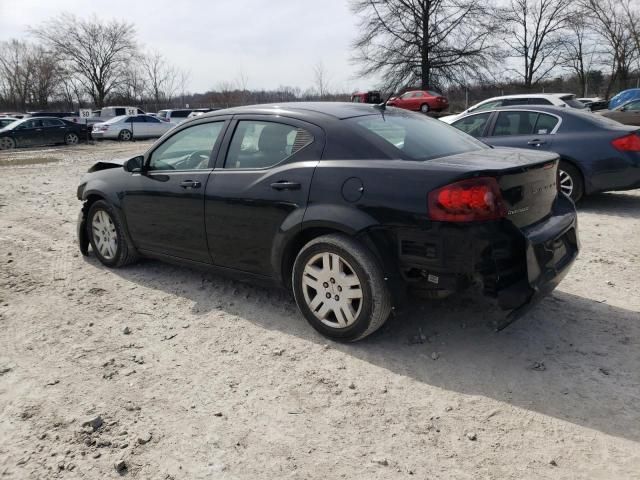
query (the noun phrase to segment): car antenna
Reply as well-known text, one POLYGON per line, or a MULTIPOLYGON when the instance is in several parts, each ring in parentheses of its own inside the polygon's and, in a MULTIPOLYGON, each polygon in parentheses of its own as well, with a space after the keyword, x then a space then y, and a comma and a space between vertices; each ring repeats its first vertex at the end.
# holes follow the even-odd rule
POLYGON ((373 107, 383 111, 386 110, 386 104, 393 95, 393 90, 392 92, 387 98, 387 99, 380 103, 376 104, 373 105, 373 107))

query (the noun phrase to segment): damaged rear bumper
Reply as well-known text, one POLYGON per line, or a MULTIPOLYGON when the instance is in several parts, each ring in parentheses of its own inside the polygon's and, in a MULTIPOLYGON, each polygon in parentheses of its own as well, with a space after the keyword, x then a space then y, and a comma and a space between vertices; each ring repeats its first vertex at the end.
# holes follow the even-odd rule
POLYGON ((457 291, 471 284, 481 284, 484 295, 496 300, 497 305, 508 314, 496 327, 503 328, 519 317, 540 299, 554 290, 567 274, 576 258, 580 248, 577 227, 577 216, 574 203, 563 195, 558 195, 550 215, 535 224, 519 229, 508 221, 469 225, 432 224, 428 230, 409 229, 398 232, 397 241, 401 270, 409 285, 419 283, 423 289, 457 291))

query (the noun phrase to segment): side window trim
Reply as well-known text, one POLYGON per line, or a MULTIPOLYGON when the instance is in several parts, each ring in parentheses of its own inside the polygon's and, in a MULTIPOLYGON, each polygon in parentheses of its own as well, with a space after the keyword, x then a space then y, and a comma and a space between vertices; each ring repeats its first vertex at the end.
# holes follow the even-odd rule
POLYGON ((233 172, 239 172, 266 171, 291 162, 296 160, 298 156, 308 151, 310 147, 320 147, 318 156, 318 160, 324 147, 324 141, 325 137, 324 132, 319 126, 300 120, 284 116, 280 116, 265 114, 237 114, 232 117, 227 128, 216 159, 214 169, 218 171, 233 172), (276 164, 267 167, 253 168, 224 168, 230 148, 232 140, 238 124, 241 121, 249 121, 279 123, 293 127, 307 129, 313 137, 313 141, 309 144, 276 164))
POLYGON ((211 123, 219 122, 223 122, 223 126, 212 149, 209 160, 208 167, 205 169, 199 169, 198 171, 203 171, 212 170, 215 166, 221 146, 228 132, 231 121, 231 117, 227 116, 223 116, 219 117, 215 117, 206 121, 190 124, 177 129, 168 137, 161 142, 153 145, 144 155, 145 159, 144 163, 145 167, 145 172, 162 172, 162 174, 169 174, 183 172, 196 171, 192 169, 172 170, 152 170, 148 169, 153 153, 167 141, 182 131, 194 126, 211 123))

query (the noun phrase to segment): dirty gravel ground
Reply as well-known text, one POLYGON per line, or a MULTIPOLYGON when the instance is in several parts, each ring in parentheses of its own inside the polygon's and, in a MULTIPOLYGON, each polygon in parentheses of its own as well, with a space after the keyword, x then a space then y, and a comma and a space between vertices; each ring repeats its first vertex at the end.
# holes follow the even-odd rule
POLYGON ((335 344, 319 336, 305 322, 286 293, 234 282, 216 275, 149 261, 121 270, 105 270, 94 257, 80 257, 75 242, 75 218, 80 205, 74 196, 79 178, 95 159, 135 155, 147 147, 147 142, 0 152, 0 479, 102 478, 179 479, 337 478, 508 479, 640 479, 640 192, 599 195, 584 202, 579 213, 583 251, 568 278, 527 317, 498 334, 488 326, 495 315, 482 301, 466 295, 416 306, 413 312, 394 318, 374 337, 354 345, 335 344))

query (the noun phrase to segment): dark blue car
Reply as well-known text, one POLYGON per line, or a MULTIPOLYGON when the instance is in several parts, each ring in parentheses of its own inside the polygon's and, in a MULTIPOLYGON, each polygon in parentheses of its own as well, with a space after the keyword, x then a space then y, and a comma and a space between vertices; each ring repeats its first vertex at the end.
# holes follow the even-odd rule
POLYGON ((640 130, 635 126, 624 125, 591 112, 547 106, 514 106, 479 112, 464 116, 451 124, 457 128, 495 147, 510 147, 552 151, 560 154, 559 179, 561 190, 577 202, 583 196, 603 191, 640 189, 640 130))

